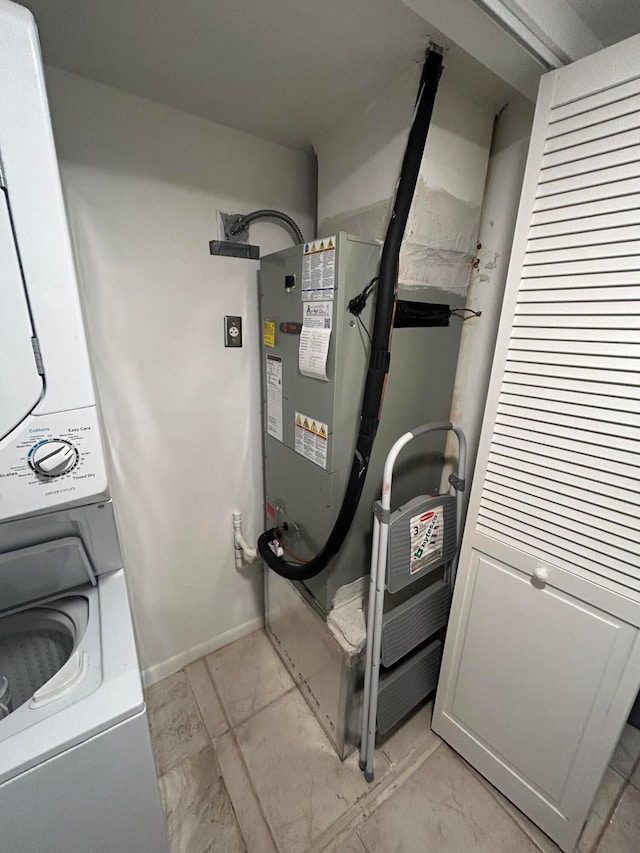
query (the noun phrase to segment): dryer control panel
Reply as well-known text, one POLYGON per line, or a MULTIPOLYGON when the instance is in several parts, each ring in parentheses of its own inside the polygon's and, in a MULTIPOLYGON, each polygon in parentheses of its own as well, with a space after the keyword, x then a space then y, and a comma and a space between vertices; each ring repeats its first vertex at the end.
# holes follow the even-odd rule
POLYGON ((54 508, 98 501, 108 496, 106 473, 95 406, 43 416, 31 416, 24 421, 20 428, 0 443, 0 521, 54 508))
POLYGON ((28 454, 28 462, 33 471, 41 476, 50 478, 64 475, 77 466, 79 459, 79 453, 77 448, 68 440, 55 437, 42 440, 32 447, 28 454))

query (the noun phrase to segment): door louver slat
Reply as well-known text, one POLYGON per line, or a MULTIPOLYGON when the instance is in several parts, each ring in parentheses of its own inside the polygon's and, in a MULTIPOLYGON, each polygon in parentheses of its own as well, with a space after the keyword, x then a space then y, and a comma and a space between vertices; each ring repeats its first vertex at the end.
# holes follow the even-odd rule
POLYGON ((552 153, 571 148, 580 148, 591 143, 601 143, 606 146, 607 140, 613 137, 619 138, 622 134, 640 130, 640 115, 637 110, 637 96, 635 96, 636 109, 622 116, 591 123, 589 113, 582 113, 585 122, 583 126, 562 134, 554 136, 547 136, 547 142, 545 148, 545 153, 552 153))
POLYGON ((585 96, 552 106, 550 118, 548 123, 550 127, 563 120, 578 115, 588 115, 590 111, 594 111, 603 106, 620 101, 634 95, 640 94, 640 77, 636 77, 629 80, 585 96))
MULTIPOLYGON (((568 546, 580 553, 593 554, 600 554, 602 559, 611 561, 617 569, 620 562, 627 565, 619 567, 628 574, 632 574, 639 555, 637 543, 633 551, 634 542, 618 539, 615 534, 609 534, 598 527, 597 536, 589 525, 567 518, 560 533, 557 527, 545 512, 537 512, 523 504, 516 509, 509 507, 512 520, 523 523, 526 528, 557 543, 562 547, 568 546), (630 545, 630 550, 625 550, 624 545, 630 545)), ((484 511, 490 514, 493 510, 499 518, 505 510, 504 501, 487 499, 484 511)))
POLYGON ((567 180, 567 188, 573 188, 570 179, 580 176, 588 176, 601 170, 634 163, 640 159, 640 145, 631 144, 624 147, 578 159, 569 159, 565 162, 561 162, 555 165, 549 165, 547 159, 541 170, 539 182, 541 189, 546 189, 548 183, 562 179, 567 180))

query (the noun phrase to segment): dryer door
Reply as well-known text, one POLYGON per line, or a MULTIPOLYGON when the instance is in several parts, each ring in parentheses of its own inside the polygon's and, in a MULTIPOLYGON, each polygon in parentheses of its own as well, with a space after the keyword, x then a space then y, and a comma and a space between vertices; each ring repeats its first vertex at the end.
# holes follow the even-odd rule
POLYGON ((21 423, 38 402, 43 390, 43 378, 38 371, 32 343, 33 333, 17 250, 12 229, 6 192, 0 189, 0 440, 21 423))

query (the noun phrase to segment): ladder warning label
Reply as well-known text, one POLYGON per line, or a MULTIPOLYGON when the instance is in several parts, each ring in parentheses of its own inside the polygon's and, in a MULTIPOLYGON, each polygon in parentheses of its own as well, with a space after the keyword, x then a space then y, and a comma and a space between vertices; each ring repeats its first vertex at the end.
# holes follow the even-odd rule
POLYGON ((301 297, 303 301, 324 300, 333 300, 335 284, 335 255, 336 235, 304 244, 301 297))
POLYGON ((410 560, 410 574, 416 573, 442 555, 443 549, 443 534, 444 530, 443 515, 443 508, 441 506, 410 518, 411 553, 410 560))
POLYGON ((325 470, 327 466, 327 450, 329 429, 327 424, 296 411, 295 416, 295 451, 325 470))

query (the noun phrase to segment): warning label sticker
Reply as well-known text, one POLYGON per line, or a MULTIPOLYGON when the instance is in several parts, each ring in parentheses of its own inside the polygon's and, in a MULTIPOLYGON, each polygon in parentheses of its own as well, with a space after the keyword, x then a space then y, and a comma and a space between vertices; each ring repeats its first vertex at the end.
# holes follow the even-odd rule
POLYGON ((411 549, 410 566, 410 574, 416 573, 442 555, 444 526, 443 521, 443 509, 441 506, 410 518, 411 549))
POLYGON ((296 411, 295 416, 295 451, 325 470, 327 466, 328 424, 296 411))
POLYGON ((299 345, 299 370, 303 375, 327 381, 327 359, 330 347, 333 301, 310 301, 303 303, 303 323, 299 345))
POLYGON ((324 300, 333 300, 335 284, 335 257, 336 235, 304 244, 301 297, 303 301, 324 300))
POLYGON ((263 323, 263 345, 271 347, 275 347, 275 323, 266 319, 263 323))
POLYGON ((282 377, 282 359, 274 355, 266 354, 266 380, 267 402, 267 433, 279 441, 283 441, 283 400, 282 377))

